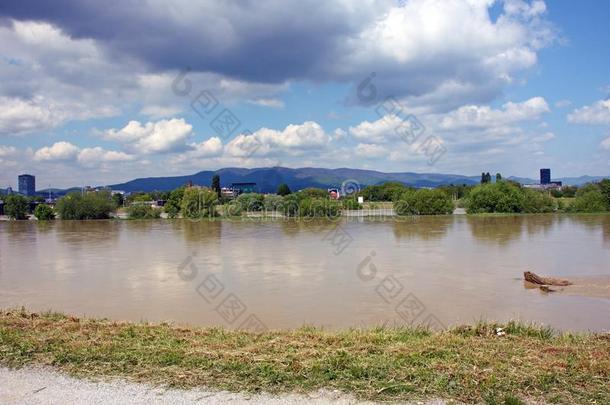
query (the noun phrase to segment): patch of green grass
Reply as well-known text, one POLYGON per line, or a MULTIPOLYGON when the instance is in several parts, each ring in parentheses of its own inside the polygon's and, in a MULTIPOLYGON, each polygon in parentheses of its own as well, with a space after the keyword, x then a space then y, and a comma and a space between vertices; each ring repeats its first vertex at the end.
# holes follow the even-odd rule
POLYGON ((512 322, 502 325, 482 322, 442 332, 433 332, 419 328, 383 328, 330 331, 309 327, 288 331, 273 331, 260 334, 216 328, 181 328, 166 324, 124 323, 107 320, 82 319, 55 313, 35 314, 22 310, 0 311, 0 366, 19 367, 31 364, 51 366, 73 375, 87 377, 124 377, 134 380, 180 387, 205 386, 233 391, 308 392, 322 388, 343 390, 363 399, 385 400, 409 400, 435 397, 487 404, 516 405, 530 398, 563 403, 610 403, 610 336, 591 334, 561 334, 550 329, 512 322), (507 334, 498 337, 498 327, 507 334))

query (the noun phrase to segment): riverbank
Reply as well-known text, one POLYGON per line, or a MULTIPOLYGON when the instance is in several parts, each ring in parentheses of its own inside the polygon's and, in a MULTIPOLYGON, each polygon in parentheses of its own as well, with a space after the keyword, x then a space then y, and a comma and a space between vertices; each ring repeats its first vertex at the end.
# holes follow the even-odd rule
POLYGON ((439 398, 468 402, 520 404, 523 399, 565 403, 608 403, 610 399, 610 334, 555 334, 548 329, 512 323, 504 325, 483 324, 440 332, 431 332, 420 329, 393 329, 349 330, 332 332, 311 328, 258 334, 214 328, 189 328, 160 324, 140 324, 78 318, 55 313, 39 314, 18 310, 0 312, 0 365, 7 367, 48 366, 76 377, 121 377, 133 381, 180 388, 204 387, 234 392, 309 393, 321 389, 342 391, 359 399, 388 401, 439 398))

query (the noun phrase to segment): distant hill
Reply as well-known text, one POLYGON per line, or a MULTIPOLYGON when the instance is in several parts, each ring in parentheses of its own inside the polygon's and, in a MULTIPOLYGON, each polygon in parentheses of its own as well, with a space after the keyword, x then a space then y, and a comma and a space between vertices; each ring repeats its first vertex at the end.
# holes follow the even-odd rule
POLYGON ((303 168, 295 169, 279 167, 271 168, 255 168, 251 169, 235 168, 225 168, 215 171, 204 171, 185 176, 140 178, 125 183, 109 185, 112 189, 131 192, 138 191, 171 190, 191 182, 197 185, 210 185, 212 176, 217 173, 220 177, 222 187, 227 187, 236 182, 255 182, 259 191, 265 193, 275 192, 279 184, 286 183, 293 191, 309 187, 325 188, 330 187, 340 187, 343 182, 349 180, 355 181, 362 186, 379 184, 389 181, 397 181, 413 187, 435 187, 447 184, 476 184, 480 181, 478 176, 468 176, 448 174, 424 173, 387 173, 376 171, 344 168, 336 169, 312 168, 303 168))

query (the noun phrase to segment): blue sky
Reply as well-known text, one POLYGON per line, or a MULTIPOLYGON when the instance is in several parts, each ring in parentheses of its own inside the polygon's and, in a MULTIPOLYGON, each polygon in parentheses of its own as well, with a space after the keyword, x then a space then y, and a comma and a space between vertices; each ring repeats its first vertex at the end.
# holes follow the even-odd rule
POLYGON ((111 4, 62 0, 50 5, 28 0, 8 1, 0 5, 0 187, 15 186, 18 173, 36 174, 38 188, 106 184, 142 177, 185 174, 231 166, 346 167, 394 171, 433 172, 475 175, 483 171, 535 178, 540 167, 552 167, 554 176, 610 175, 610 3, 598 1, 447 0, 287 1, 118 1, 111 4), (180 93, 188 80, 191 90, 180 93))

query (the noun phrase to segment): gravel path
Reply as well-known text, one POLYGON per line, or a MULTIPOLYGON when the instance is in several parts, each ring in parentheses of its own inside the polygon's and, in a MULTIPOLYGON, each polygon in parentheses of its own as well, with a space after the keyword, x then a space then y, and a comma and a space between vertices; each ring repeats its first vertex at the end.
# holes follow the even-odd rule
MULTIPOLYGON (((13 370, 0 367, 0 404, 5 405, 94 404, 140 404, 144 405, 163 404, 237 404, 260 405, 315 404, 323 405, 372 404, 371 402, 362 402, 340 393, 332 391, 321 391, 307 395, 298 395, 294 394, 277 396, 266 394, 249 395, 196 389, 191 390, 166 389, 149 385, 116 380, 98 382, 76 379, 48 369, 28 368, 13 370)), ((411 404, 444 405, 444 401, 430 401, 428 402, 414 402, 411 404)))

